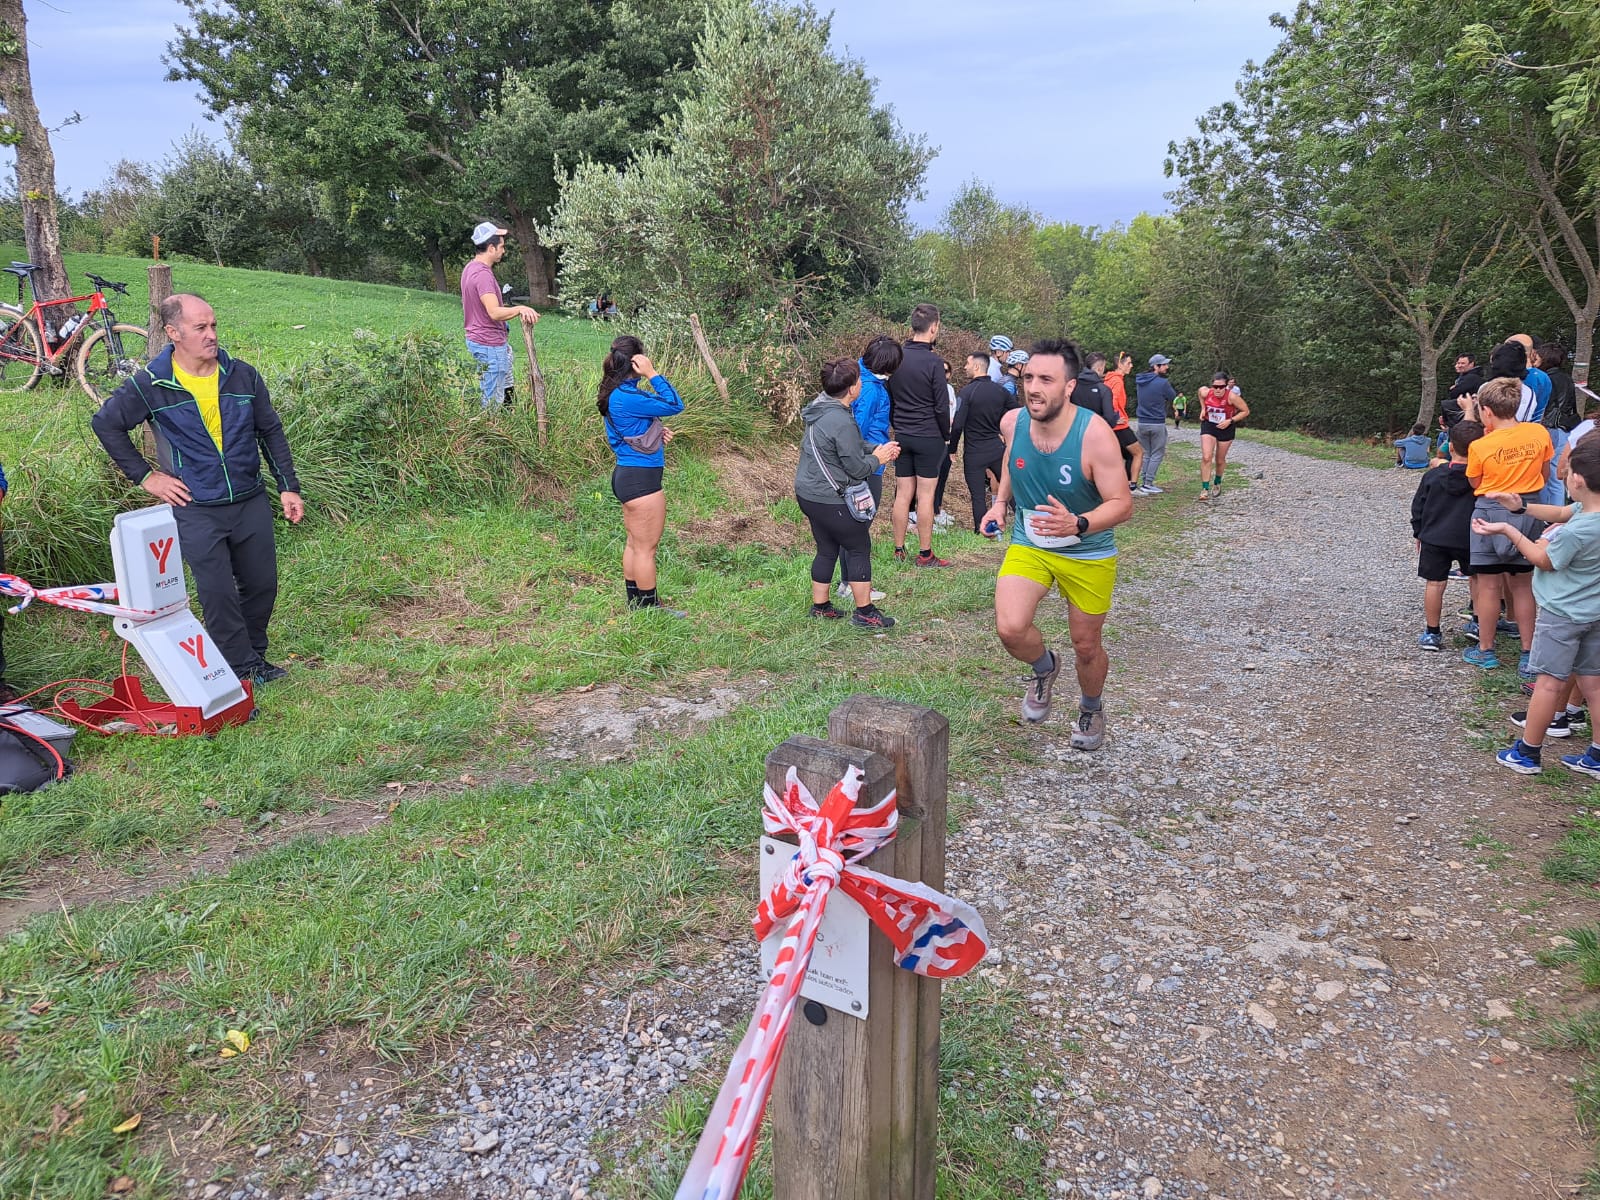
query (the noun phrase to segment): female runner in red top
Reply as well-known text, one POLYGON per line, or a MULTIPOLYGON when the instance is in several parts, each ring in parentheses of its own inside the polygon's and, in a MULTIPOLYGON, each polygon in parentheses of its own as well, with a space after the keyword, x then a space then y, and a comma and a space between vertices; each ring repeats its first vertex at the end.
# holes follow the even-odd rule
POLYGON ((1201 418, 1201 500, 1208 500, 1214 491, 1220 494, 1228 452, 1235 437, 1235 424, 1249 416, 1249 409, 1227 372, 1217 371, 1210 387, 1201 387, 1197 393, 1201 418))

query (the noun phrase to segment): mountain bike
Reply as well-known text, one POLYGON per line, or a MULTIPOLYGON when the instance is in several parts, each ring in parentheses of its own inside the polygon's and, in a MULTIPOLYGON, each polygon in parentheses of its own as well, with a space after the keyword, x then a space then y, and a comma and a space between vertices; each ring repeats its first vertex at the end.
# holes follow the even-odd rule
POLYGON ((98 406, 119 384, 146 364, 148 332, 140 326, 118 322, 103 293, 108 290, 127 296, 127 285, 106 280, 89 272, 86 276, 96 290, 90 294, 41 303, 33 289, 32 274, 40 268, 30 263, 14 262, 0 270, 18 278, 18 306, 0 305, 0 393, 18 393, 33 387, 42 375, 65 376, 74 353, 78 383, 98 406), (63 312, 69 306, 85 303, 89 305, 87 314, 63 312), (20 311, 25 282, 33 301, 25 311, 20 311))

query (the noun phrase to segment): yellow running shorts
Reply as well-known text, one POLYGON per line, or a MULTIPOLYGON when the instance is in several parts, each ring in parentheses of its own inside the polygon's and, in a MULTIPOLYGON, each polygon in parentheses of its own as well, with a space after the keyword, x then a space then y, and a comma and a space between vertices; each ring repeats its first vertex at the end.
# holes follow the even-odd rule
POLYGON ((998 573, 999 577, 1018 576, 1029 579, 1048 589, 1053 585, 1070 604, 1089 615, 1102 615, 1110 610, 1117 571, 1117 556, 1098 559, 1081 559, 1041 550, 1031 546, 1013 543, 1009 547, 998 573))

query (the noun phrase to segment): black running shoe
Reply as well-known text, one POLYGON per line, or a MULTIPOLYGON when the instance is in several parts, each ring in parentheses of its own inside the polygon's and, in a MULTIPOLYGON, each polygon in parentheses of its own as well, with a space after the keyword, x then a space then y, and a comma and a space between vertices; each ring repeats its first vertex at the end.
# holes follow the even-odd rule
POLYGON ((883 613, 874 605, 870 605, 865 608, 857 608, 851 617, 852 624, 857 626, 878 629, 887 629, 897 624, 893 618, 883 613))
POLYGON ((285 668, 271 663, 263 659, 259 659, 246 668, 241 678, 250 680, 254 684, 259 685, 276 681, 286 677, 288 672, 285 668))
MULTIPOLYGON (((1571 736, 1571 721, 1568 714, 1564 710, 1553 718, 1548 728, 1548 736, 1556 738, 1567 738, 1571 736)), ((1509 719, 1512 724, 1519 728, 1526 728, 1527 711, 1523 710, 1512 713, 1509 719)))
POLYGON ((821 605, 813 604, 810 610, 810 616, 813 618, 833 620, 843 619, 845 614, 830 602, 821 605))

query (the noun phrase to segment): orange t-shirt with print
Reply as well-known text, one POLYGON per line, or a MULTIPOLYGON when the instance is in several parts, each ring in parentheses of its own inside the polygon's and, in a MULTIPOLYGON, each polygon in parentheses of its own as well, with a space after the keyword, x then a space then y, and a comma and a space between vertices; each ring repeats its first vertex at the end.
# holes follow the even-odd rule
POLYGON ((1485 495, 1493 492, 1527 494, 1539 492, 1545 485, 1545 465, 1555 456, 1548 432, 1542 425, 1531 422, 1517 422, 1487 433, 1469 446, 1467 472, 1469 479, 1474 480, 1475 495, 1485 495))

